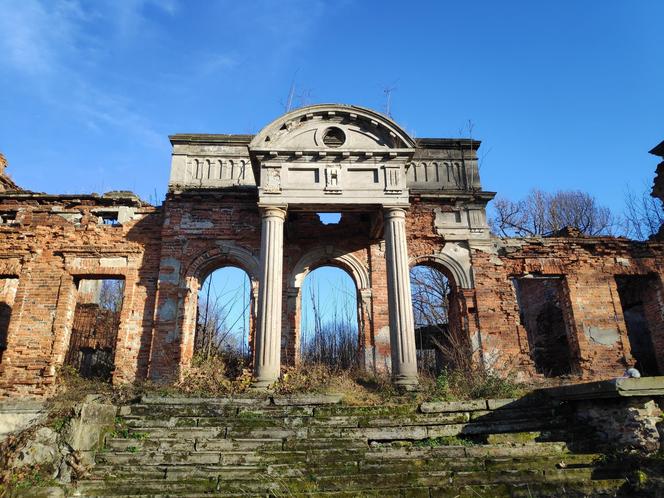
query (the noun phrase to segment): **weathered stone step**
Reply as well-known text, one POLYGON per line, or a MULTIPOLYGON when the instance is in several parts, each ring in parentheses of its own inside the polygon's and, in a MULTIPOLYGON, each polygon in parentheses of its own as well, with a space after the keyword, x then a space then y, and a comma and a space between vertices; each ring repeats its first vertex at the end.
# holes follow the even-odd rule
MULTIPOLYGON (((331 413, 313 413, 312 407, 277 407, 259 410, 244 408, 230 410, 226 407, 222 407, 221 413, 217 407, 208 408, 186 405, 182 409, 174 405, 167 410, 152 410, 150 406, 138 407, 127 407, 131 413, 125 414, 124 418, 129 427, 185 427, 227 425, 260 425, 282 427, 307 426, 356 427, 378 427, 410 425, 440 425, 460 423, 471 421, 484 424, 503 423, 513 420, 537 420, 542 424, 553 417, 552 409, 510 410, 463 412, 422 413, 409 411, 402 413, 390 413, 384 409, 380 410, 373 407, 366 414, 356 409, 350 413, 345 413, 339 409, 331 413)), ((343 407, 351 410, 355 407, 343 407)))
MULTIPOLYGON (((429 487, 414 487, 390 489, 366 489, 350 491, 318 491, 314 493, 304 493, 287 490, 276 491, 272 496, 287 496, 295 498, 309 498, 313 496, 324 498, 356 498, 360 496, 370 498, 473 498, 493 498, 500 497, 527 498, 550 498, 554 497, 577 498, 608 496, 615 496, 617 490, 625 486, 625 481, 621 479, 614 480, 597 480, 590 482, 568 484, 562 489, 558 483, 553 484, 545 483, 475 485, 459 486, 429 487)), ((98 497, 111 496, 118 498, 140 497, 147 498, 165 498, 174 496, 173 492, 166 494, 124 494, 114 493, 115 490, 104 490, 100 493, 91 494, 92 488, 88 488, 87 494, 78 496, 98 497)), ((237 493, 216 491, 213 496, 254 498, 258 497, 266 498, 266 492, 254 493, 248 493, 244 491, 237 493)), ((180 495, 190 498, 209 498, 211 493, 198 493, 186 492, 180 495)))
POLYGON ((139 451, 216 451, 279 450, 283 449, 283 440, 271 438, 263 439, 236 439, 182 438, 147 438, 143 439, 123 438, 110 438, 106 440, 105 451, 139 451))
POLYGON ((227 427, 161 427, 159 428, 151 428, 129 429, 130 439, 145 437, 148 439, 194 439, 207 438, 211 439, 220 438, 226 438, 227 427))
POLYGON ((279 440, 232 440, 222 439, 197 442, 188 441, 190 448, 182 451, 180 443, 185 443, 169 439, 152 441, 112 440, 118 448, 105 450, 97 455, 97 462, 103 464, 132 464, 149 466, 171 464, 198 464, 202 465, 219 464, 266 464, 278 462, 321 462, 355 460, 378 461, 388 464, 393 460, 414 459, 502 458, 521 459, 550 457, 555 458, 576 457, 566 451, 565 443, 526 443, 503 445, 444 445, 433 447, 399 446, 390 445, 371 447, 326 447, 291 449, 281 449, 279 440), (176 446, 168 448, 159 445, 165 442, 176 446))
POLYGON ((306 463, 299 461, 290 463, 254 464, 223 465, 167 464, 154 466, 120 465, 99 465, 93 472, 98 476, 109 476, 122 479, 160 479, 170 481, 187 480, 192 478, 219 479, 224 482, 241 480, 245 482, 260 483, 268 476, 280 479, 300 479, 304 476, 316 476, 314 480, 321 489, 327 489, 324 485, 326 477, 337 478, 341 476, 354 482, 364 482, 368 479, 375 479, 377 486, 384 482, 383 475, 418 476, 417 483, 429 485, 437 483, 441 477, 457 483, 477 483, 492 482, 493 477, 498 476, 495 482, 511 482, 553 480, 571 481, 602 477, 615 477, 621 474, 619 469, 604 469, 599 474, 592 466, 592 456, 570 456, 565 459, 536 459, 513 462, 466 458, 421 460, 417 459, 384 461, 349 460, 329 462, 313 460, 306 463), (564 462, 566 468, 556 468, 560 462, 564 462))
POLYGON ((567 483, 563 486, 558 483, 511 483, 483 485, 479 484, 437 487, 429 487, 429 498, 493 498, 500 497, 523 498, 583 498, 607 496, 615 497, 617 491, 625 486, 625 479, 606 479, 571 483, 567 483))
POLYGON ((144 433, 160 438, 186 438, 223 437, 245 439, 312 438, 353 438, 371 441, 398 440, 416 440, 439 437, 464 435, 471 436, 487 436, 503 433, 520 433, 555 429, 562 424, 562 420, 552 419, 545 421, 538 419, 516 419, 507 421, 487 423, 481 422, 455 423, 454 419, 446 417, 445 421, 435 420, 430 424, 420 424, 425 420, 417 420, 409 426, 407 421, 399 425, 373 426, 372 421, 364 421, 365 426, 357 426, 361 421, 320 420, 299 418, 287 419, 254 419, 183 418, 157 419, 138 418, 126 420, 132 435, 144 433))
POLYGON ((353 438, 329 438, 309 437, 305 439, 291 438, 287 438, 283 440, 283 448, 287 450, 305 450, 328 449, 368 449, 369 447, 366 440, 360 440, 353 438))
POLYGON ((140 404, 145 405, 150 405, 158 407, 172 405, 180 406, 185 405, 216 406, 235 406, 266 407, 272 405, 272 399, 268 396, 261 397, 256 395, 244 397, 224 397, 210 398, 204 397, 172 396, 159 396, 145 395, 141 397, 140 404))
POLYGON ((227 465, 164 464, 155 466, 118 465, 109 464, 96 466, 93 473, 98 476, 135 477, 139 476, 151 479, 183 479, 187 477, 246 477, 264 474, 285 477, 295 477, 314 474, 318 476, 335 475, 342 469, 344 474, 359 473, 377 474, 387 471, 391 473, 412 471, 419 472, 440 470, 463 471, 502 471, 531 469, 554 470, 562 464, 566 469, 590 467, 597 455, 573 455, 516 459, 512 458, 492 459, 466 457, 444 458, 417 458, 412 456, 398 459, 364 458, 361 454, 341 460, 334 458, 329 459, 319 458, 315 455, 307 455, 306 459, 283 463, 278 459, 272 463, 227 465))
MULTIPOLYGON (((419 492, 432 487, 439 491, 454 489, 471 489, 476 486, 499 485, 494 491, 502 485, 512 496, 512 490, 521 488, 535 490, 555 481, 559 494, 564 483, 565 489, 580 486, 585 490, 592 490, 596 483, 592 479, 592 469, 573 469, 548 472, 533 470, 490 472, 469 472, 433 471, 398 473, 370 473, 317 476, 280 477, 276 479, 268 474, 256 480, 248 480, 187 477, 182 481, 155 480, 145 479, 134 481, 111 481, 99 482, 89 481, 79 484, 79 496, 130 495, 190 495, 194 493, 270 493, 274 496, 291 496, 295 493, 310 492, 352 492, 365 496, 364 490, 384 490, 382 497, 399 490, 397 496, 418 496, 419 492), (414 492, 404 493, 405 488, 414 492)), ((602 479, 598 486, 615 489, 617 481, 602 479)), ((532 496, 573 496, 569 494, 560 495, 533 494, 532 496)), ((443 494, 432 493, 432 496, 447 496, 443 494)), ((550 491, 556 487, 546 486, 550 491)))

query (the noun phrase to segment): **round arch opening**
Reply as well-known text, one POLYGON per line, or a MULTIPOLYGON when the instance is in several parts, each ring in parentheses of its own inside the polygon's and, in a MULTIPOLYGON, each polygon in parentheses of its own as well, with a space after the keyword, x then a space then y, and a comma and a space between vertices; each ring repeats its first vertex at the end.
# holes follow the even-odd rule
POLYGON ((299 357, 301 364, 324 364, 350 370, 358 365, 360 358, 358 290, 354 281, 347 271, 337 266, 329 265, 321 265, 306 274, 303 280, 300 294, 299 357))
POLYGON ((242 268, 232 265, 226 265, 209 272, 203 279, 198 292, 197 308, 194 341, 194 359, 201 360, 222 357, 228 362, 243 365, 249 363, 254 321, 252 316, 253 300, 252 284, 249 274, 242 268))
POLYGON ((417 354, 418 372, 438 375, 444 370, 462 369, 470 366, 470 346, 466 329, 462 315, 462 309, 457 285, 450 271, 443 266, 434 262, 424 260, 417 263, 410 268, 411 292, 417 354))

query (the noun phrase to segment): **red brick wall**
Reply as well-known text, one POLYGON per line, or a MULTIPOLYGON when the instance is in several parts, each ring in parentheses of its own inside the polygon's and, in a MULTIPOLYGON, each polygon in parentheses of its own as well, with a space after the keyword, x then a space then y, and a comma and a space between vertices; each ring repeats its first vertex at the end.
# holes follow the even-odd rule
MULTIPOLYGON (((16 224, 0 226, 0 276, 19 277, 7 333, 7 348, 0 364, 0 393, 7 395, 48 394, 68 350, 77 298, 76 280, 83 278, 121 278, 126 281, 116 345, 114 383, 150 378, 163 381, 177 379, 192 358, 198 288, 209 272, 226 265, 239 266, 250 274, 254 294, 257 286, 261 220, 255 192, 239 190, 222 193, 170 195, 161 208, 134 206, 136 217, 120 226, 101 225, 94 211, 124 204, 122 200, 31 195, 0 198, 0 209, 17 211, 16 224)), ((435 209, 450 210, 452 204, 414 199, 406 219, 410 259, 438 267, 455 283, 449 325, 467 334, 476 360, 488 368, 516 373, 525 379, 536 375, 511 278, 531 273, 565 276, 561 294, 574 359, 584 379, 619 375, 632 360, 615 279, 618 274, 653 274, 656 278, 647 311, 659 360, 664 359, 664 329, 661 306, 664 245, 608 238, 457 242, 470 256, 472 263, 471 286, 460 287, 451 270, 434 257, 445 249, 446 241, 435 229, 435 209)), ((338 265, 353 274, 353 268, 331 256, 338 253, 349 254, 366 270, 368 285, 362 292, 360 344, 367 367, 386 368, 390 364, 389 323, 384 242, 372 228, 379 222, 374 212, 346 212, 338 225, 322 225, 315 214, 291 212, 285 224, 282 351, 284 365, 297 361, 299 325, 299 288, 290 281, 299 260, 317 250, 320 257, 307 270, 326 264, 338 265)))
MULTIPOLYGON (((563 299, 569 306, 567 320, 573 352, 578 350, 578 364, 582 378, 605 378, 623 374, 626 365, 633 363, 614 275, 655 273, 660 283, 664 270, 664 245, 654 242, 634 242, 623 239, 603 238, 581 238, 577 239, 537 239, 516 241, 495 251, 473 250, 473 264, 484 357, 495 358, 494 365, 498 369, 514 372, 524 378, 537 375, 530 357, 526 331, 520 322, 516 298, 509 279, 531 273, 542 275, 564 275, 566 284, 563 288, 563 299)), ((657 347, 658 357, 664 356, 664 349, 657 347)))
POLYGON ((3 198, 0 209, 17 211, 16 223, 0 226, 0 273, 16 275, 19 279, 7 335, 7 348, 0 364, 0 392, 9 395, 41 395, 50 392, 58 368, 63 362, 69 343, 76 300, 75 278, 111 276, 126 279, 125 300, 120 320, 116 361, 118 367, 115 382, 143 377, 147 371, 153 314, 151 306, 156 280, 161 216, 156 208, 134 205, 136 217, 120 226, 102 225, 93 210, 115 208, 115 201, 89 197, 80 199, 29 194, 22 198, 3 198))

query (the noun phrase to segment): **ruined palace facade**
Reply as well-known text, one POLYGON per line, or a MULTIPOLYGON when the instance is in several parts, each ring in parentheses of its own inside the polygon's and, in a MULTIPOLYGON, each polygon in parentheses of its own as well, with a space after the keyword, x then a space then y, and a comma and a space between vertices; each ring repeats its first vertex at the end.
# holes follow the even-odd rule
POLYGON ((278 378, 281 367, 298 362, 302 281, 309 272, 325 264, 345 269, 356 285, 361 361, 366 368, 391 369, 395 382, 409 388, 417 384, 416 345, 408 268, 426 264, 443 272, 452 284, 448 330, 468 339, 474 360, 491 369, 514 372, 522 377, 568 375, 589 379, 617 376, 636 361, 649 373, 664 373, 664 330, 663 307, 664 244, 607 237, 583 237, 570 231, 542 238, 500 239, 490 235, 485 209, 494 194, 482 189, 477 162, 478 140, 413 138, 389 118, 364 108, 342 105, 318 105, 299 109, 276 119, 256 135, 174 135, 169 193, 160 207, 148 205, 132 194, 119 192, 101 195, 49 195, 22 190, 5 177, 0 186, 0 388, 2 395, 42 395, 53 387, 59 368, 80 344, 109 352, 113 382, 178 380, 190 363, 194 352, 198 292, 205 278, 214 270, 228 265, 245 269, 252 283, 251 339, 256 385, 267 386, 278 378), (75 335, 94 308, 94 280, 115 279, 122 282, 122 305, 110 313, 118 326, 112 334, 102 327, 89 326, 85 339, 75 335), (316 213, 341 212, 340 223, 324 225, 316 213))

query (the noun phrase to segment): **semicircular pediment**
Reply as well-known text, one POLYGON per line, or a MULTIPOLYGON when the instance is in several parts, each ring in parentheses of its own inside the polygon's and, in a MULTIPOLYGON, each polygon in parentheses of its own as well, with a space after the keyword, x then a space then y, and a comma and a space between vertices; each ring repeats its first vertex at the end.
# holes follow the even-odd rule
POLYGON ((415 141, 392 120, 374 111, 356 106, 333 104, 322 104, 297 109, 278 118, 263 129, 251 142, 250 149, 259 150, 269 149, 274 150, 292 149, 307 150, 323 150, 327 149, 346 150, 402 149, 415 147, 415 141))

